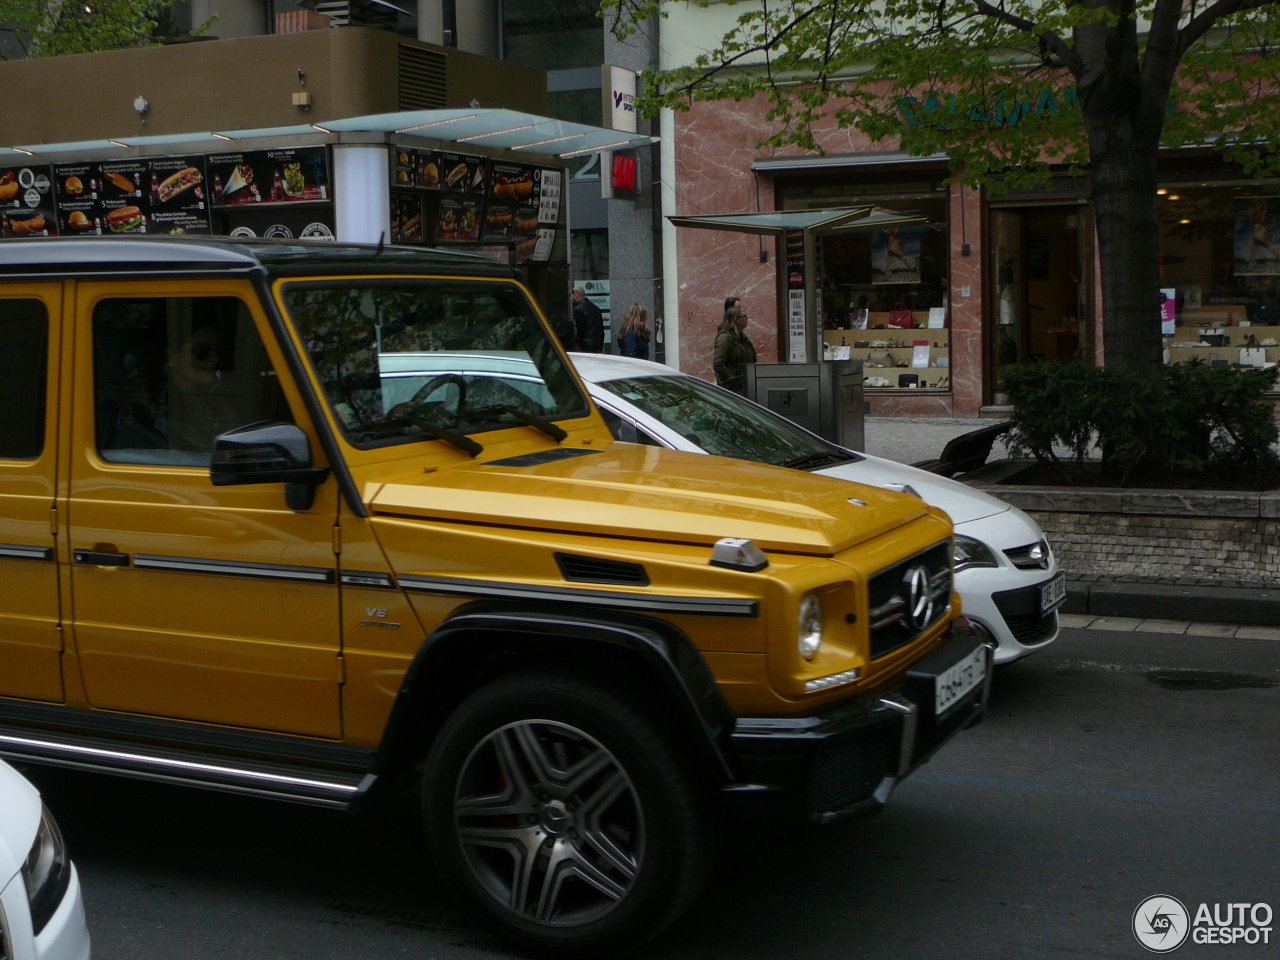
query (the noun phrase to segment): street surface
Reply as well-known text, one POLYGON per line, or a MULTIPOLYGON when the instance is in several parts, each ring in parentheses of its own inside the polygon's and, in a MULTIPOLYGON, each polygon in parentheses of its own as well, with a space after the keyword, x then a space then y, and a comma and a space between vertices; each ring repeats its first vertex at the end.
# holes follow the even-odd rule
MULTIPOLYGON (((635 956, 641 960, 931 960, 1146 957, 1129 929, 1135 908, 1147 897, 1165 893, 1188 905, 1264 901, 1280 913, 1280 641, 1099 630, 1068 629, 1053 648, 998 672, 989 720, 958 738, 902 787, 879 819, 818 830, 782 830, 765 837, 736 835, 706 894, 677 926, 635 956)), ((80 869, 96 960, 391 957, 476 958, 508 955, 478 920, 449 899, 427 872, 421 845, 394 816, 363 824, 327 811, 75 773, 32 768, 80 869)), ((1274 922, 1270 945, 1198 945, 1189 941, 1172 955, 1181 958, 1280 957, 1274 922)))

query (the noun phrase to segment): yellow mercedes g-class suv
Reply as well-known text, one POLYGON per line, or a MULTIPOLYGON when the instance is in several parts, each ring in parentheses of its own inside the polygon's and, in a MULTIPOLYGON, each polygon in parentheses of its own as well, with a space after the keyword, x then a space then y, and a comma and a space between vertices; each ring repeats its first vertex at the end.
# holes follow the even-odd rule
POLYGON ((981 717, 990 682, 990 644, 958 614, 949 519, 916 497, 777 468, 614 441, 513 269, 466 255, 327 244, 105 238, 5 242, 0 259, 0 756, 344 808, 413 777, 436 866, 519 941, 563 955, 597 955, 655 934, 688 904, 707 866, 712 826, 728 803, 824 821, 879 808, 897 783, 955 732, 981 717))

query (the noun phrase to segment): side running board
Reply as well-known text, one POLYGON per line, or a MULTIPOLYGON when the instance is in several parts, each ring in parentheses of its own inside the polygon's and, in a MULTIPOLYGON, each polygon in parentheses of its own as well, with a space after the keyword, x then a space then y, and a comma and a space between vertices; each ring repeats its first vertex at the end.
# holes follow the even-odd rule
POLYGON ((312 805, 348 809, 370 790, 377 777, 360 769, 336 769, 332 766, 238 757, 152 743, 131 742, 97 736, 8 724, 0 726, 0 755, 9 761, 62 767, 312 805))

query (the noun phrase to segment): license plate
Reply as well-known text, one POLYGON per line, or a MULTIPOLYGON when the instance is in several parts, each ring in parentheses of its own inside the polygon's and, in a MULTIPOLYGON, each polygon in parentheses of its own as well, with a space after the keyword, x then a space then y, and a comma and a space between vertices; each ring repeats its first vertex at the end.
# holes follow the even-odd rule
POLYGON ((935 683, 935 715, 939 716, 983 682, 987 671, 987 654, 985 646, 980 646, 965 658, 937 676, 935 683))
POLYGON ((1060 574, 1041 586, 1040 609, 1042 614, 1047 614, 1063 604, 1066 599, 1066 589, 1065 574, 1060 574))

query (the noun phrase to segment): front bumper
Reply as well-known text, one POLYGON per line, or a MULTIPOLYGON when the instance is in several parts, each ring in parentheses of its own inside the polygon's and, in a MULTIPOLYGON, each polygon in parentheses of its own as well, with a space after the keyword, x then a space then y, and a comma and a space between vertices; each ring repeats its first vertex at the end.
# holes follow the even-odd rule
POLYGON ((774 812, 803 816, 822 824, 842 817, 875 814, 888 800, 897 783, 930 758, 952 736, 977 722, 985 712, 992 679, 994 642, 979 635, 954 635, 941 647, 909 667, 899 689, 862 701, 843 704, 807 717, 739 718, 730 741, 746 781, 725 787, 728 796, 774 812), (937 716, 934 712, 936 678, 980 648, 984 649, 985 676, 979 684, 937 716))

